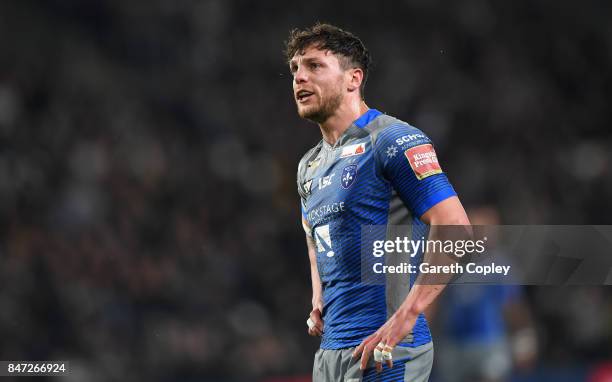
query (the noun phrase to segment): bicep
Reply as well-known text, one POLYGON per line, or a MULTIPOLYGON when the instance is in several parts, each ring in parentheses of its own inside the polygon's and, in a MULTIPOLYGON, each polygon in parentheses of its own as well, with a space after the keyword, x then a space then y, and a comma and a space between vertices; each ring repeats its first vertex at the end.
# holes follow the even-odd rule
POLYGON ((382 176, 388 181, 407 207, 416 216, 421 216, 435 205, 456 194, 447 177, 442 170, 432 143, 420 130, 405 127, 403 130, 399 127, 390 129, 378 138, 376 149, 377 157, 382 176))
POLYGON ((457 196, 452 196, 434 205, 422 214, 420 220, 429 225, 470 225, 470 223, 464 208, 457 196))

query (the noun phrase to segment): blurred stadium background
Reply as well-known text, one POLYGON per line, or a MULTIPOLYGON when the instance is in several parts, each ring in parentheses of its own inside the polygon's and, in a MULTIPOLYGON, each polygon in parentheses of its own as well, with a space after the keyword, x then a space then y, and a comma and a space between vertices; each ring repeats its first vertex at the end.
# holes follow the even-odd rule
MULTIPOLYGON (((291 80, 281 52, 289 30, 322 20, 337 24, 358 34, 375 57, 366 93, 367 104, 414 124, 433 137, 444 168, 467 206, 494 205, 505 224, 610 224, 612 220, 611 114, 612 78, 612 3, 604 1, 468 1, 320 2, 269 2, 212 0, 146 1, 9 0, 0 2, 0 360, 72 360, 74 381, 272 381, 307 380, 318 341, 306 336, 305 321, 310 302, 307 260, 295 184, 296 165, 301 155, 321 138, 317 127, 297 118, 291 92, 291 80)), ((512 373, 513 381, 605 381, 605 362, 612 360, 612 307, 609 287, 528 287, 523 294, 536 330, 539 348, 537 362, 512 373)), ((444 334, 434 327, 435 340, 444 340, 444 334)))

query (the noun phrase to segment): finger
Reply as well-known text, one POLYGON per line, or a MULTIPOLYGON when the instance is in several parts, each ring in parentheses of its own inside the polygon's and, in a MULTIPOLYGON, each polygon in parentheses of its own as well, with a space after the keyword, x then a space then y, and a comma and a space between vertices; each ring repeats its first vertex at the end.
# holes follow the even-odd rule
POLYGON ((308 329, 308 334, 312 336, 320 336, 322 335, 322 331, 321 331, 316 327, 312 327, 308 329))
POLYGON ((360 345, 359 344, 352 354, 353 358, 358 358, 361 354, 366 345, 371 339, 374 335, 375 334, 372 334, 362 341, 360 345))
POLYGON ((306 322, 306 323, 308 327, 308 334, 312 336, 320 336, 322 331, 316 324, 311 318, 308 318, 306 322))
POLYGON ((373 355, 375 363, 376 370, 379 374, 382 370, 383 352, 385 348, 385 345, 382 341, 378 343, 373 352, 373 355))
POLYGON ((308 328, 311 329, 315 326, 315 324, 313 320, 309 317, 306 322, 308 328))
POLYGON ((356 349, 354 357, 357 358, 361 354, 360 367, 361 370, 365 370, 368 361, 371 353, 378 342, 380 335, 376 332, 364 339, 361 345, 356 349))
POLYGON ((361 356, 361 360, 360 367, 361 370, 365 370, 371 353, 373 352, 375 346, 371 340, 368 345, 366 345, 361 356))
POLYGON ((393 368, 393 354, 392 356, 393 347, 392 347, 387 344, 385 344, 383 350, 381 354, 382 360, 386 363, 389 368, 393 368))
POLYGON ((379 373, 382 371, 383 349, 384 351, 385 345, 382 341, 378 343, 374 349, 373 356, 374 354, 374 360, 376 367, 376 372, 379 373))
POLYGON ((310 312, 310 316, 313 320, 317 319, 320 320, 322 315, 320 310, 317 308, 318 309, 314 309, 310 312))
POLYGON ((359 357, 362 352, 366 342, 365 340, 359 344, 353 352, 352 357, 355 358, 359 357))
POLYGON ((388 338, 387 342, 385 342, 387 346, 393 349, 395 348, 402 338, 401 337, 399 338, 388 338))
POLYGON ((314 320, 312 317, 309 317, 306 322, 309 329, 317 328, 320 332, 323 332, 323 324, 322 320, 318 319, 317 321, 316 317, 314 320))
POLYGON ((382 354, 385 346, 384 343, 381 342, 380 341, 374 349, 373 352, 374 361, 377 362, 382 362, 383 358, 382 354))
POLYGON ((323 331, 323 321, 320 312, 317 308, 310 313, 309 318, 311 322, 314 326, 318 327, 320 331, 323 331))
POLYGON ((363 352, 361 356, 360 363, 360 368, 361 370, 365 370, 369 359, 370 353, 371 350, 366 347, 363 352))

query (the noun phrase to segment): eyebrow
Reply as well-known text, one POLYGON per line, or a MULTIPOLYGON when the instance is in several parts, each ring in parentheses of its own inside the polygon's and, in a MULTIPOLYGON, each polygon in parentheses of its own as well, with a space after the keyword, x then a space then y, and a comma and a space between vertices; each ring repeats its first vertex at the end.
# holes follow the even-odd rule
MULTIPOLYGON (((310 63, 316 61, 321 62, 323 61, 319 59, 321 58, 315 57, 308 57, 301 60, 305 63, 310 63)), ((292 59, 289 63, 290 68, 291 67, 295 65, 296 65, 297 61, 296 59, 292 59)))

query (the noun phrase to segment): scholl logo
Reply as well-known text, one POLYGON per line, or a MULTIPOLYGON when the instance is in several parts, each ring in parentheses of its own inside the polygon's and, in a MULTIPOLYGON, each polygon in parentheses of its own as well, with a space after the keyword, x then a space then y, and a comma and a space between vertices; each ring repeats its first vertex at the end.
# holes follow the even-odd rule
POLYGON ((341 184, 342 188, 347 189, 354 183, 356 178, 357 172, 357 165, 347 165, 343 170, 341 178, 341 184))

